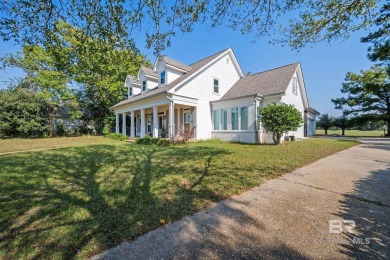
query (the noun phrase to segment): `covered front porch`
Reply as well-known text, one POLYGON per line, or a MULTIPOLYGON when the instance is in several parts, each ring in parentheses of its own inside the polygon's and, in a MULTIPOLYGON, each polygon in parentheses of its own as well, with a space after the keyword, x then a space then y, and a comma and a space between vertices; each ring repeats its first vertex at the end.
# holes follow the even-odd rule
POLYGON ((169 103, 136 109, 130 107, 128 110, 121 113, 116 113, 116 133, 120 133, 131 137, 132 138, 150 136, 156 138, 174 138, 181 135, 190 135, 192 139, 196 139, 196 106, 187 105, 171 102, 169 103))

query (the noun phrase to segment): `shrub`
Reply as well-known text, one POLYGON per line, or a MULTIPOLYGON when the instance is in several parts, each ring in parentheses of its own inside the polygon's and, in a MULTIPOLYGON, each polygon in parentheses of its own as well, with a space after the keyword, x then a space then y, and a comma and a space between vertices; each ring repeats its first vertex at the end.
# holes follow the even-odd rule
POLYGON ((152 145, 162 146, 169 145, 170 143, 170 141, 165 139, 155 138, 149 137, 151 136, 147 136, 143 138, 140 138, 136 139, 135 143, 137 144, 152 145))
POLYGON ((126 135, 113 133, 108 133, 110 134, 105 135, 105 137, 116 140, 121 141, 126 141, 128 139, 126 135))

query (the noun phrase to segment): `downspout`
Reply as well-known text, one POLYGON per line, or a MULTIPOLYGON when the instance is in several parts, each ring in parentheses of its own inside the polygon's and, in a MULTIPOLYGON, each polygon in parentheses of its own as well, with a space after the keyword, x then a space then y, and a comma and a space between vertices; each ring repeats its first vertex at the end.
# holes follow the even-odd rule
POLYGON ((165 92, 165 97, 170 101, 169 106, 169 126, 169 138, 173 139, 173 128, 174 130, 173 119, 174 109, 173 104, 174 106, 174 100, 166 95, 169 93, 166 90, 165 92))

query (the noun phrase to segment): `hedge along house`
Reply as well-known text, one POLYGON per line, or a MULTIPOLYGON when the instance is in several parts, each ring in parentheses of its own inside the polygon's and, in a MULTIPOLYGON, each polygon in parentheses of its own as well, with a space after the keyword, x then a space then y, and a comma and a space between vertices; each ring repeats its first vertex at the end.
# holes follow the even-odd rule
POLYGON ((293 64, 251 75, 244 76, 232 49, 229 48, 189 65, 184 64, 167 57, 160 57, 155 63, 153 69, 141 67, 137 76, 128 75, 125 81, 125 85, 128 90, 128 98, 111 107, 116 113, 116 133, 129 134, 131 138, 147 136, 172 138, 183 133, 190 134, 193 139, 201 140, 214 138, 229 141, 253 143, 267 143, 272 142, 271 135, 266 133, 261 125, 261 120, 258 114, 259 108, 266 106, 272 102, 282 102, 294 105, 301 113, 305 123, 296 131, 285 134, 301 138, 315 134, 315 118, 318 112, 309 107, 300 63, 293 64))

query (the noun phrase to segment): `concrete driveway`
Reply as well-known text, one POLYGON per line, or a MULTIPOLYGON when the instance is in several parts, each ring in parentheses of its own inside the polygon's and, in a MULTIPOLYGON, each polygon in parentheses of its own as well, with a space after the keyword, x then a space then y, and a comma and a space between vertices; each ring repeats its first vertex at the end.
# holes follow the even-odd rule
POLYGON ((201 212, 155 230, 144 235, 132 242, 126 242, 95 257, 97 259, 192 259, 196 258, 209 259, 243 258, 270 259, 338 259, 351 258, 364 259, 369 258, 390 259, 390 139, 368 139, 361 145, 325 158, 278 178, 267 182, 240 195, 216 204, 201 212))

